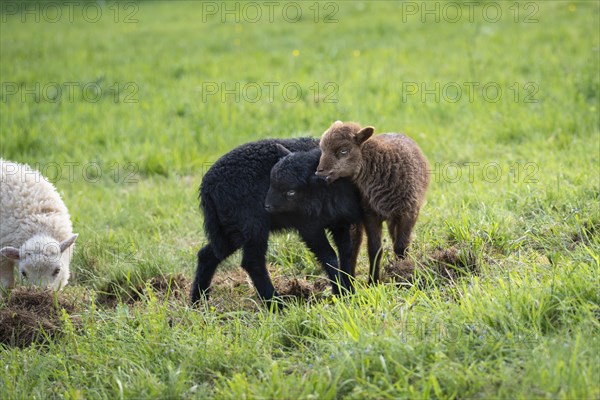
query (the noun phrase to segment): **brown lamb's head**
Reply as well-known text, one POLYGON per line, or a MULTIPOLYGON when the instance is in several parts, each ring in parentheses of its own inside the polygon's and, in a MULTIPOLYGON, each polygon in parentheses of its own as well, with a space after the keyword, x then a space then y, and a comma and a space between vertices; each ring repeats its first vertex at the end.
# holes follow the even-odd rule
POLYGON ((364 142, 370 138, 374 131, 374 127, 370 127, 361 128, 360 125, 353 123, 344 123, 340 121, 336 121, 331 126, 323 135, 320 141, 320 146, 322 153, 316 174, 324 177, 330 183, 341 177, 346 177, 353 179, 357 176, 363 158, 361 148, 364 142))

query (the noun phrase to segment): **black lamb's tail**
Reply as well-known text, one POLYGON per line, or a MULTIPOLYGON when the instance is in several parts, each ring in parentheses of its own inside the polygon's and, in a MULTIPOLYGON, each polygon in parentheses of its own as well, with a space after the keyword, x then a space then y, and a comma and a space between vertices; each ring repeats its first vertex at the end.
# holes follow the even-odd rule
POLYGON ((204 227, 205 233, 213 250, 216 257, 220 259, 226 258, 231 252, 230 248, 232 247, 225 232, 224 231, 218 215, 217 208, 212 196, 201 187, 200 190, 200 204, 204 217, 204 227))

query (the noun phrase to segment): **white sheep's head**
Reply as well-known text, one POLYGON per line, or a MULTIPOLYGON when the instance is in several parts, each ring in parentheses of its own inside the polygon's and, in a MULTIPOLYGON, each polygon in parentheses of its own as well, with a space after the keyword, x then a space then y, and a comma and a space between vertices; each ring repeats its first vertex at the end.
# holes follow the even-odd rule
POLYGON ((69 238, 60 242, 49 236, 45 235, 38 235, 34 236, 21 245, 20 249, 10 246, 5 247, 0 250, 0 254, 17 262, 20 275, 30 283, 42 287, 58 290, 66 286, 69 278, 69 264, 71 257, 72 246, 79 235, 75 234, 69 238))

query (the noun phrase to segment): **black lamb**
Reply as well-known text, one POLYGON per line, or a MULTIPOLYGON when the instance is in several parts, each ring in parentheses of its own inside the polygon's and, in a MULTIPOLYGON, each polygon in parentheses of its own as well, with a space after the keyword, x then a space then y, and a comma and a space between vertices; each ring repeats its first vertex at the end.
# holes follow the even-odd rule
MULTIPOLYGON (((237 250, 242 248, 242 266, 248 273, 260 297, 269 301, 277 296, 266 267, 266 255, 269 232, 295 228, 327 271, 330 278, 345 289, 353 290, 348 276, 353 273, 362 231, 360 227, 350 230, 351 225, 359 223, 362 219, 359 194, 349 181, 336 186, 323 184, 314 174, 320 155, 317 139, 302 138, 263 140, 242 145, 221 157, 206 173, 200 187, 200 201, 204 216, 204 227, 209 243, 198 251, 198 264, 190 298, 194 304, 203 296, 208 297, 210 283, 219 264, 237 250), (301 172, 305 176, 283 173, 273 173, 278 182, 280 175, 293 177, 298 184, 295 189, 298 194, 313 206, 282 212, 276 212, 276 204, 265 204, 273 167, 283 158, 279 168, 301 156, 307 153, 307 164, 301 172), (340 271, 337 258, 326 237, 325 228, 329 228, 339 249, 342 267, 340 271), (322 202, 325 197, 317 188, 331 194, 329 201, 322 202), (320 193, 313 197, 304 197, 303 193, 320 193), (332 219, 337 210, 341 216, 332 219), (290 151, 300 153, 288 155, 290 151)), ((339 293, 337 285, 333 285, 334 293, 339 293)))
MULTIPOLYGON (((291 152, 282 146, 278 146, 283 157, 272 169, 269 189, 265 202, 265 208, 271 215, 272 220, 281 225, 291 222, 298 231, 304 241, 323 265, 331 281, 340 283, 345 290, 354 291, 350 277, 354 277, 355 268, 362 235, 362 222, 363 214, 358 190, 349 180, 345 179, 329 184, 315 173, 321 153, 319 148, 304 152, 291 152), (339 254, 339 270, 336 266, 336 254, 329 244, 326 235, 326 229, 331 232, 339 254)), ((333 286, 335 294, 337 285, 333 286)))

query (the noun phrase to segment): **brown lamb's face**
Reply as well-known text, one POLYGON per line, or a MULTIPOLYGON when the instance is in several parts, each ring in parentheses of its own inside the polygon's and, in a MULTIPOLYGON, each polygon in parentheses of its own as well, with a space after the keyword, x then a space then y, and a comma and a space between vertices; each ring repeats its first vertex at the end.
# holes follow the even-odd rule
POLYGON ((353 123, 343 123, 337 120, 323 135, 320 141, 320 146, 322 153, 316 174, 324 177, 330 183, 342 177, 354 178, 358 172, 360 164, 362 160, 361 146, 373 133, 374 129, 371 127, 362 128, 358 125, 353 123))

